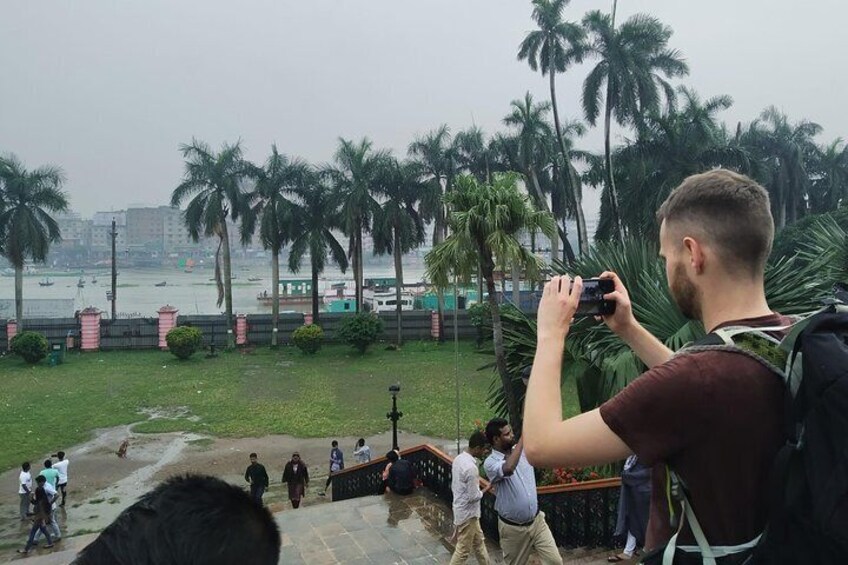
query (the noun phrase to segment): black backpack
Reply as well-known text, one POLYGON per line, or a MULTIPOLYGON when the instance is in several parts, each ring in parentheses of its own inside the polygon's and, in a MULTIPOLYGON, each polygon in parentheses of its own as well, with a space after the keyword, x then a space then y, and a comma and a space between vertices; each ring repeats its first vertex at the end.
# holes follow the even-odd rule
POLYGON ((682 520, 688 521, 701 551, 687 553, 675 547, 676 535, 667 547, 646 556, 645 563, 702 563, 706 565, 729 563, 751 565, 840 565, 848 563, 848 292, 840 287, 824 309, 804 317, 798 318, 782 342, 767 333, 787 328, 763 328, 729 327, 710 334, 690 347, 685 352, 720 349, 740 353, 756 359, 782 378, 786 384, 785 405, 785 426, 786 442, 777 455, 768 486, 770 500, 769 521, 763 534, 747 547, 727 556, 709 546, 687 499, 685 483, 669 468, 668 495, 678 500, 683 508, 682 520))

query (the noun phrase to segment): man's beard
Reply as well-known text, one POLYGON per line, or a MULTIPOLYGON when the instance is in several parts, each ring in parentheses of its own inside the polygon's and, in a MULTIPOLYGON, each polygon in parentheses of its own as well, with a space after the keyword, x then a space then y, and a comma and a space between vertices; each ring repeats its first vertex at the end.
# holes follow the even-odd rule
POLYGON ((672 297, 683 315, 687 318, 693 320, 700 320, 702 314, 700 297, 698 290, 688 277, 683 264, 676 264, 673 271, 670 290, 672 297))

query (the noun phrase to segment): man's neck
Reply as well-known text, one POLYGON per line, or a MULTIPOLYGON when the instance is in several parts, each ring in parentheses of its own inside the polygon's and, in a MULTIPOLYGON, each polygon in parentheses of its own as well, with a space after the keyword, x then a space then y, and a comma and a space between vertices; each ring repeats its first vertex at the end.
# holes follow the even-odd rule
POLYGON ((504 455, 509 455, 512 451, 512 447, 508 448, 509 449, 503 448, 501 448, 493 447, 494 450, 504 455))
POLYGON ((762 317, 772 314, 765 297, 762 283, 737 284, 731 283, 716 285, 710 288, 708 299, 702 300, 701 320, 706 331, 713 331, 720 325, 732 321, 762 317))

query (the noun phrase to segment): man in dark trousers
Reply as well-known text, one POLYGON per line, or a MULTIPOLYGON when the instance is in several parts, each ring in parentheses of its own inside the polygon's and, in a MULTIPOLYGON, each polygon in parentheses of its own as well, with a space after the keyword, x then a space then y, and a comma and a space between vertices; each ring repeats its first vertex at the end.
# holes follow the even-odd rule
POLYGON ((265 468, 262 464, 258 463, 258 457, 256 453, 251 453, 249 457, 250 459, 250 464, 247 468, 245 474, 245 480, 250 484, 251 494, 251 498, 261 506, 263 494, 269 485, 269 478, 265 468))
POLYGON ((309 478, 307 466, 300 458, 299 452, 294 452, 290 461, 285 466, 281 482, 288 483, 288 495, 294 509, 298 509, 308 486, 309 478))

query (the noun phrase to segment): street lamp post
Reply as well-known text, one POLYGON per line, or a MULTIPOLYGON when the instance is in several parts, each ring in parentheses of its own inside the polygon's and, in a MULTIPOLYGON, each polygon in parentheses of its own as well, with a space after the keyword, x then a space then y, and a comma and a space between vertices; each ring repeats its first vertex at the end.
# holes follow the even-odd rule
POLYGON ((399 384, 394 384, 389 387, 389 391, 392 396, 392 411, 387 414, 387 419, 392 420, 393 434, 393 440, 392 449, 395 450, 399 449, 397 433, 397 422, 403 415, 403 413, 397 410, 397 395, 400 391, 400 387, 399 384))

